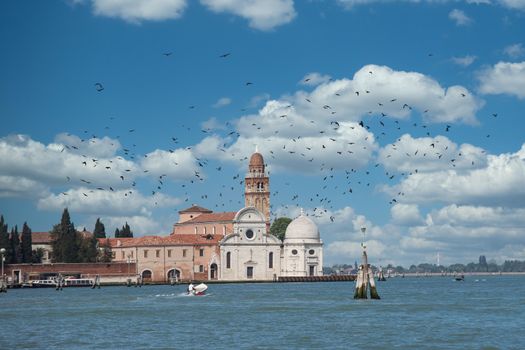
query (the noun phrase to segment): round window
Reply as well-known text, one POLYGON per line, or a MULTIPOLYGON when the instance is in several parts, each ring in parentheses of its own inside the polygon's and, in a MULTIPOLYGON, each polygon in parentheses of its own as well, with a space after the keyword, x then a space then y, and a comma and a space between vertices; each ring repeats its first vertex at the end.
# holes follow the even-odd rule
POLYGON ((310 249, 309 252, 310 255, 314 255, 315 254, 315 250, 314 249, 310 249))
POLYGON ((249 239, 253 239, 254 237, 254 232, 250 229, 248 229, 245 234, 246 238, 249 239))
POLYGON ((292 252, 293 255, 297 255, 298 253, 299 252, 295 249, 293 249, 292 252))

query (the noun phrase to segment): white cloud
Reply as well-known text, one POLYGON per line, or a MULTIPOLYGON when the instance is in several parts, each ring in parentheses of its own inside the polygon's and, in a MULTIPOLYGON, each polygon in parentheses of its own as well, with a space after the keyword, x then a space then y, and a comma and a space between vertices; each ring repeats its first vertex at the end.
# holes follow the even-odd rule
POLYGON ((365 166, 370 159, 377 146, 372 134, 354 122, 340 122, 339 126, 331 125, 325 120, 318 123, 312 123, 277 101, 269 101, 259 114, 243 117, 237 122, 237 130, 241 135, 228 147, 224 151, 220 151, 223 141, 215 139, 212 147, 208 147, 209 152, 216 151, 214 156, 226 161, 235 162, 243 167, 256 145, 269 161, 272 171, 282 170, 318 173, 329 168, 339 169, 358 168, 365 166))
POLYGON ((457 171, 478 169, 486 166, 487 162, 487 158, 484 150, 469 144, 463 144, 459 146, 443 136, 415 138, 408 134, 404 134, 395 143, 384 146, 379 152, 378 159, 385 167, 389 171, 410 173, 413 172, 433 172, 443 170, 453 170, 457 171))
POLYGON ((32 198, 38 198, 46 195, 49 193, 47 187, 37 181, 29 179, 24 177, 18 176, 10 176, 0 175, 0 197, 9 197, 32 198))
POLYGON ((464 11, 456 9, 453 9, 449 14, 449 19, 453 20, 457 26, 467 26, 469 25, 474 21, 464 13, 464 11))
POLYGON ((499 62, 495 65, 480 72, 478 76, 480 83, 479 91, 484 94, 505 94, 514 95, 521 99, 525 98, 525 61, 518 63, 499 62))
POLYGON ((140 161, 140 167, 148 171, 149 175, 158 176, 164 175, 173 180, 181 180, 196 179, 196 172, 200 172, 197 159, 194 156, 192 151, 188 149, 179 149, 168 151, 157 149, 149 153, 140 161))
POLYGON ((305 75, 301 81, 299 83, 302 85, 312 86, 316 86, 320 84, 325 83, 331 80, 331 77, 328 75, 323 75, 319 73, 315 72, 313 72, 305 75))
MULTIPOLYGON (((462 0, 337 0, 341 5, 348 9, 361 5, 365 5, 377 3, 397 3, 395 2, 404 3, 412 3, 416 4, 423 3, 440 3, 459 2, 462 0)), ((516 9, 525 10, 525 2, 522 0, 493 0, 495 1, 487 0, 465 0, 467 4, 498 4, 504 7, 512 9, 516 9)))
POLYGON ((120 228, 127 222, 130 228, 133 233, 134 237, 137 237, 151 235, 165 235, 170 232, 164 229, 164 232, 160 222, 147 215, 136 215, 132 216, 123 216, 101 217, 101 221, 104 222, 107 231, 106 233, 106 237, 114 237, 114 229, 110 231, 108 228, 112 227, 121 229, 120 228))
POLYGON ((93 12, 97 15, 109 17, 116 17, 132 23, 138 23, 145 20, 160 21, 170 19, 175 19, 181 17, 187 5, 187 0, 91 0, 93 8, 93 12))
POLYGON ((418 206, 414 204, 404 204, 398 203, 391 207, 391 215, 394 223, 399 225, 408 226, 412 226, 419 225, 423 223, 423 219, 420 214, 418 206))
POLYGON ((385 66, 367 65, 356 72, 353 78, 328 81, 317 86, 310 92, 300 90, 294 94, 284 96, 277 100, 270 100, 255 114, 246 115, 238 119, 234 124, 239 137, 233 140, 228 137, 223 139, 216 136, 206 138, 201 144, 193 149, 197 152, 198 148, 206 149, 207 154, 201 150, 198 153, 223 160, 233 162, 243 166, 256 145, 269 159, 273 170, 285 170, 317 173, 331 169, 354 169, 366 166, 377 148, 376 140, 366 125, 358 125, 360 120, 371 113, 384 113, 387 117, 400 118, 409 118, 412 111, 420 111, 429 122, 462 122, 476 124, 475 113, 483 104, 462 86, 443 88, 434 80, 419 73, 395 71, 385 66))
POLYGON ((510 45, 506 47, 505 46, 504 52, 505 54, 514 59, 522 56, 525 54, 525 49, 521 43, 517 43, 517 44, 510 45))
POLYGON ((453 57, 452 60, 454 63, 465 67, 469 66, 478 58, 475 56, 471 55, 467 55, 463 57, 453 57))
POLYGON ((87 139, 82 139, 78 136, 66 133, 61 133, 56 136, 53 143, 61 145, 70 151, 80 154, 88 155, 91 157, 110 158, 115 156, 117 152, 121 147, 120 141, 107 137, 99 138, 92 137, 87 139))
POLYGON ((232 101, 231 98, 226 97, 222 97, 217 100, 217 102, 212 106, 215 108, 220 108, 228 105, 231 104, 232 101))
POLYGON ((491 155, 487 156, 487 166, 469 171, 446 170, 424 173, 413 173, 396 186, 383 188, 389 195, 393 196, 400 192, 405 194, 399 199, 407 203, 433 203, 438 202, 462 205, 498 205, 512 207, 525 207, 525 143, 518 152, 510 154, 491 155))
POLYGON ((211 117, 211 118, 201 123, 201 130, 204 132, 208 133, 215 130, 223 130, 225 129, 225 125, 219 121, 216 117, 211 117))
POLYGON ((115 151, 119 146, 118 142, 108 138, 79 141, 77 136, 66 136, 62 134, 55 139, 61 143, 52 143, 47 146, 24 135, 11 135, 0 139, 0 163, 1 175, 20 177, 37 182, 44 186, 61 185, 85 185, 88 181, 93 187, 102 186, 111 186, 118 187, 127 186, 137 175, 137 166, 132 162, 115 155, 115 151), (124 182, 120 176, 125 177, 124 182))
POLYGON ((258 107, 261 103, 267 101, 269 98, 270 100, 270 94, 266 93, 264 93, 252 97, 248 105, 249 108, 253 108, 258 107))
MULTIPOLYGON (((352 258, 359 263, 363 250, 360 242, 342 241, 333 241, 325 247, 324 255, 334 261, 343 261, 347 262, 352 261, 352 258)), ((385 252, 390 251, 391 247, 387 247, 384 243, 376 240, 367 240, 366 245, 367 253, 369 257, 369 262, 377 266, 382 264, 379 262, 381 256, 389 255, 385 252)))
POLYGON ((513 9, 524 10, 525 10, 525 2, 522 0, 498 0, 498 2, 502 4, 502 5, 513 9))
POLYGON ((230 13, 239 16, 248 20, 250 27, 265 31, 290 22, 296 17, 293 0, 252 0, 248 1, 240 0, 201 0, 201 3, 213 12, 222 13, 230 13))
POLYGON ((115 191, 93 189, 80 187, 57 194, 50 194, 46 197, 40 199, 37 205, 40 210, 61 210, 66 207, 73 212, 77 213, 99 215, 97 216, 107 215, 116 216, 151 215, 151 210, 156 207, 159 208, 169 206, 173 206, 179 204, 181 200, 159 193, 146 197, 133 188, 117 190, 115 191))
POLYGON ((388 116, 396 118, 409 118, 412 111, 420 111, 429 122, 461 122, 471 124, 476 123, 475 113, 484 104, 464 87, 456 85, 445 88, 433 79, 417 72, 396 71, 386 66, 366 65, 354 74, 352 79, 340 79, 319 85, 311 92, 299 91, 294 96, 282 99, 292 102, 297 112, 308 119, 333 116, 341 120, 359 120, 364 115, 384 113, 388 116))
POLYGON ((400 240, 400 248, 406 255, 421 254, 426 255, 431 259, 439 250, 442 254, 442 262, 449 264, 458 262, 475 261, 480 254, 485 254, 501 263, 506 259, 520 259, 520 254, 525 246, 523 242, 523 228, 525 224, 525 208, 490 207, 480 206, 461 206, 453 204, 433 211, 427 215, 426 224, 412 227, 407 234, 400 240))

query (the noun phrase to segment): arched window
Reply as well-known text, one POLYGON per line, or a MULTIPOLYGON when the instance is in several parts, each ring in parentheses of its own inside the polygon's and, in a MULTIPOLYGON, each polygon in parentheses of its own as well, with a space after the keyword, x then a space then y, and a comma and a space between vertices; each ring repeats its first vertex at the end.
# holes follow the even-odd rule
POLYGON ((273 252, 270 252, 269 255, 269 268, 272 269, 273 269, 273 252))
POLYGON ((194 233, 196 236, 197 232, 197 226, 195 226, 194 229, 194 233))
POLYGON ((216 228, 214 225, 212 229, 212 234, 215 235, 216 233, 216 228))
POLYGON ((145 281, 151 281, 152 277, 152 272, 149 270, 144 270, 142 273, 142 279, 145 281))
POLYGON ((226 235, 226 225, 223 225, 223 235, 226 235))
POLYGON ((231 252, 227 252, 226 257, 226 268, 231 268, 231 252))

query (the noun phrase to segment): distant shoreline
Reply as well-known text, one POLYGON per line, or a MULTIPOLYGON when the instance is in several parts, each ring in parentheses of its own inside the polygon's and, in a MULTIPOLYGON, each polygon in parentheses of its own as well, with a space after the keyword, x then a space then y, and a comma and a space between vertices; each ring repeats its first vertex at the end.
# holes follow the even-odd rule
MULTIPOLYGON (((462 274, 466 276, 489 276, 512 275, 525 275, 525 272, 469 272, 465 272, 461 273, 456 274, 462 274)), ((445 277, 454 276, 454 273, 448 273, 444 274, 440 273, 432 273, 404 273, 404 277, 445 277)), ((395 276, 391 276, 391 278, 395 278, 402 277, 402 273, 395 276)))

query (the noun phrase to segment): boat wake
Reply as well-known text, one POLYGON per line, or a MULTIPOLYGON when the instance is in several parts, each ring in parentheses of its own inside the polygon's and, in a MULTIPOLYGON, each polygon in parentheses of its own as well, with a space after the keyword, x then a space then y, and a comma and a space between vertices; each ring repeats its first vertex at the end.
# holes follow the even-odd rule
POLYGON ((181 292, 183 293, 176 293, 160 294, 156 294, 155 297, 158 298, 170 298, 189 297, 205 297, 213 294, 210 293, 202 295, 198 295, 188 294, 185 292, 181 292))

